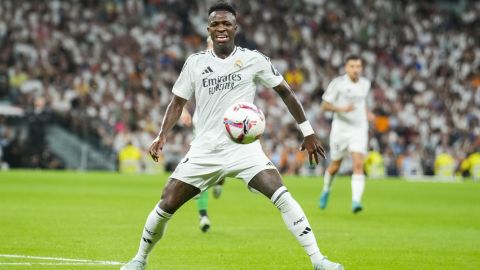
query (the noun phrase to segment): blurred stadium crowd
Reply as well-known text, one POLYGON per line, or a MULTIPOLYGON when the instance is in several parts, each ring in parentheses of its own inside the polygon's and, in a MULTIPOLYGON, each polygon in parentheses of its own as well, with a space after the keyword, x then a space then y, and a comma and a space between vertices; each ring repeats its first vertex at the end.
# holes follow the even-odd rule
MULTIPOLYGON (((367 0, 334 1, 318 0, 235 1, 239 13, 238 20, 240 27, 236 42, 240 46, 258 50, 268 55, 301 100, 318 135, 327 146, 331 116, 321 111, 321 97, 329 82, 341 73, 344 57, 351 53, 360 54, 364 60, 364 75, 373 82, 369 104, 376 117, 371 127, 369 147, 382 155, 387 173, 391 175, 433 174, 435 156, 441 153, 449 153, 458 165, 467 155, 480 147, 480 1, 401 1, 367 0)), ((211 1, 164 0, 42 1, 5 0, 0 2, 0 96, 2 104, 22 108, 25 116, 0 116, 0 142, 3 152, 3 159, 13 167, 62 168, 62 163, 49 150, 44 138, 45 125, 56 123, 103 151, 118 153, 130 143, 146 155, 146 150, 156 133, 171 95, 171 88, 187 56, 206 47, 206 11, 211 1), (23 137, 13 124, 21 118, 28 122, 29 132, 23 137)), ((272 90, 259 88, 256 103, 267 114, 267 126, 263 141, 264 149, 283 173, 301 173, 305 166, 305 156, 297 150, 301 136, 281 100, 272 90)), ((192 135, 191 128, 181 122, 172 133, 165 151, 165 165, 170 168, 185 154, 192 135)), ((193 113, 194 104, 190 102, 187 109, 193 113)))

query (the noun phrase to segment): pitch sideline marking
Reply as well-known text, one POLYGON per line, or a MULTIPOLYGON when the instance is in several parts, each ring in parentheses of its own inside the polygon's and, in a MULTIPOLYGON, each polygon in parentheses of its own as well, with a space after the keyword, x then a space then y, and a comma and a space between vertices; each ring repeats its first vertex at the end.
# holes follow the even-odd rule
POLYGON ((11 265, 15 264, 18 265, 31 265, 36 264, 36 265, 40 264, 51 265, 119 265, 123 264, 122 262, 110 261, 101 261, 85 259, 77 259, 67 258, 55 257, 33 256, 26 255, 6 254, 0 254, 0 257, 9 258, 33 259, 44 260, 57 261, 61 261, 58 263, 33 263, 27 262, 29 263, 18 262, 4 263, 0 262, 0 265, 10 264, 11 265))

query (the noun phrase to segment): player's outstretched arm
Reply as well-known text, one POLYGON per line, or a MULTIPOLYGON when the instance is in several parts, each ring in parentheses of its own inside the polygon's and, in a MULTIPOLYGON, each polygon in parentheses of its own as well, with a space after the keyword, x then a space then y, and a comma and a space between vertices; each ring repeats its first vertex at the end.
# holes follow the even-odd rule
POLYGON ((317 139, 306 117, 303 107, 300 102, 287 83, 284 81, 277 86, 273 88, 279 95, 282 99, 286 105, 289 111, 300 126, 302 132, 305 137, 300 150, 307 150, 308 152, 310 164, 313 164, 313 159, 318 164, 319 160, 317 155, 321 155, 324 159, 326 157, 325 152, 321 144, 317 139))
POLYGON ((166 110, 166 112, 161 125, 161 129, 159 133, 152 143, 149 148, 149 152, 152 157, 154 161, 158 161, 158 158, 161 152, 166 141, 166 137, 168 133, 173 127, 180 117, 182 113, 184 105, 186 104, 187 100, 175 95, 174 95, 166 110))

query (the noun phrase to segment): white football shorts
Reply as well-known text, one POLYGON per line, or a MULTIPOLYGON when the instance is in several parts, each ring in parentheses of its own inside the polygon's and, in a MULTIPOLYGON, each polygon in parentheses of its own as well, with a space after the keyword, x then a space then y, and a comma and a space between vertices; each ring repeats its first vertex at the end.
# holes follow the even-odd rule
POLYGON ((343 133, 337 132, 332 132, 330 135, 330 156, 332 160, 338 160, 342 159, 349 153, 355 152, 367 155, 368 135, 368 131, 360 131, 358 132, 343 133))
POLYGON ((214 185, 223 178, 230 177, 241 179, 248 185, 249 181, 260 172, 267 169, 277 169, 274 165, 264 153, 260 143, 257 141, 250 144, 230 144, 227 148, 215 150, 200 149, 199 147, 191 148, 184 158, 180 162, 170 177, 192 185, 203 191, 214 185))

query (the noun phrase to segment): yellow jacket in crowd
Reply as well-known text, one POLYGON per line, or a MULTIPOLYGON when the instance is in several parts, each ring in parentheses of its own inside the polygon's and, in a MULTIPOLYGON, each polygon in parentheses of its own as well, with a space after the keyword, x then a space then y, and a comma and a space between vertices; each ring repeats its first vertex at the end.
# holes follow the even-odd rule
POLYGON ((136 173, 141 172, 141 159, 142 157, 141 150, 137 147, 131 144, 130 144, 126 146, 119 152, 119 171, 122 173, 136 173))
POLYGON ((365 166, 364 164, 366 174, 370 177, 383 177, 385 174, 385 168, 384 161, 382 156, 380 152, 374 151, 370 151, 367 155, 365 162, 365 166))
POLYGON ((463 160, 460 166, 460 171, 463 172, 461 173, 468 172, 470 176, 474 179, 479 180, 480 178, 480 152, 476 152, 471 154, 464 160, 463 160))
POLYGON ((450 154, 446 153, 441 153, 436 156, 436 157, 434 165, 434 172, 436 176, 447 177, 453 177, 455 172, 455 167, 456 165, 455 160, 450 154))

